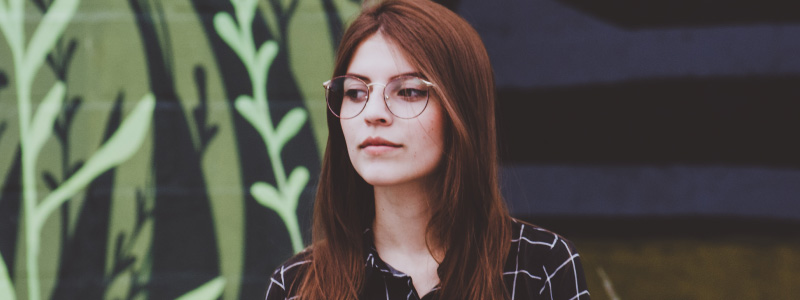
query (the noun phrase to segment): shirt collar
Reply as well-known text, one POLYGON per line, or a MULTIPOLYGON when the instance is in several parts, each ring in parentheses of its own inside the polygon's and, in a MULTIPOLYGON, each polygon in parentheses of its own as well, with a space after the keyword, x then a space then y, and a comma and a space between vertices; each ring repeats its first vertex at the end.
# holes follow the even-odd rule
POLYGON ((364 232, 365 248, 365 266, 367 269, 367 273, 369 274, 373 271, 377 271, 385 275, 396 277, 405 277, 409 276, 400 271, 395 269, 383 261, 379 256, 376 248, 374 242, 373 231, 368 227, 364 232))

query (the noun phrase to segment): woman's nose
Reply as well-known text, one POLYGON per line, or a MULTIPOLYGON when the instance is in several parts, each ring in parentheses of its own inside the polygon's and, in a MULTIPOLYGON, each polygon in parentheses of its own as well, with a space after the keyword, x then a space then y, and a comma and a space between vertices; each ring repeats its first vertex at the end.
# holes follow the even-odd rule
POLYGON ((386 105, 384 93, 385 86, 381 84, 371 85, 369 92, 369 99, 367 102, 363 112, 365 121, 368 123, 375 124, 387 125, 391 124, 393 118, 391 113, 386 105))

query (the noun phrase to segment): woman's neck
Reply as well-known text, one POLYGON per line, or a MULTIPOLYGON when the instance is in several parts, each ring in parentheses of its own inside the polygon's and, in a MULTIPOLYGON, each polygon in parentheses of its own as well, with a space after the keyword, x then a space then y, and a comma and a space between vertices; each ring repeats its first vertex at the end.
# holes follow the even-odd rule
POLYGON ((375 244, 379 251, 383 249, 392 249, 392 251, 401 251, 407 254, 418 254, 429 251, 428 246, 434 251, 438 248, 433 240, 431 245, 426 244, 427 228, 431 215, 429 203, 429 195, 423 185, 388 186, 374 186, 375 206, 375 217, 373 228, 375 244))
POLYGON ((440 281, 438 274, 438 266, 444 257, 442 248, 438 246, 438 241, 427 239, 427 225, 431 218, 431 211, 429 205, 429 195, 423 185, 409 185, 386 187, 374 186, 375 210, 375 218, 373 226, 373 231, 375 246, 382 260, 396 269, 411 277, 414 287, 421 296, 430 292, 440 281))

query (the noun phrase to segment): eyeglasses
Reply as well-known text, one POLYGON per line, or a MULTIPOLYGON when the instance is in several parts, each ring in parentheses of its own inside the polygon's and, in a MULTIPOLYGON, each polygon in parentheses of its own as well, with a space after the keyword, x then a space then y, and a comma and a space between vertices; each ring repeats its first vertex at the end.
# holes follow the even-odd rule
POLYGON ((423 112, 427 105, 429 97, 429 88, 435 84, 415 76, 402 76, 394 79, 385 84, 373 83, 368 84, 361 79, 353 76, 346 75, 337 77, 325 82, 323 86, 326 90, 326 101, 331 112, 340 119, 350 119, 359 115, 364 109, 369 98, 370 88, 375 85, 380 85, 384 87, 383 93, 385 105, 394 116, 405 119, 410 119, 418 116, 423 112))

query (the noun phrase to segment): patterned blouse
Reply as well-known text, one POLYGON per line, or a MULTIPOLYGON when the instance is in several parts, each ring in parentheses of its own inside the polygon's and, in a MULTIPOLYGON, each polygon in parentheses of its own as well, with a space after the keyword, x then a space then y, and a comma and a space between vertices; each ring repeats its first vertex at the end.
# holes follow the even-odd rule
MULTIPOLYGON (((512 300, 523 299, 554 299, 589 300, 590 296, 587 289, 579 254, 571 242, 556 234, 545 229, 516 220, 512 221, 513 235, 506 264, 504 268, 503 278, 512 300)), ((439 298, 439 287, 435 287, 429 292, 421 297, 414 288, 411 277, 383 262, 380 258, 374 246, 371 246, 365 258, 366 278, 365 290, 362 292, 361 299, 413 300, 433 300, 439 298)), ((302 265, 310 262, 309 257, 310 252, 305 251, 290 259, 273 273, 266 294, 266 300, 289 300, 297 298, 293 295, 287 294, 286 289, 297 277, 302 265)), ((367 242, 372 243, 371 234, 367 231, 367 242)))

